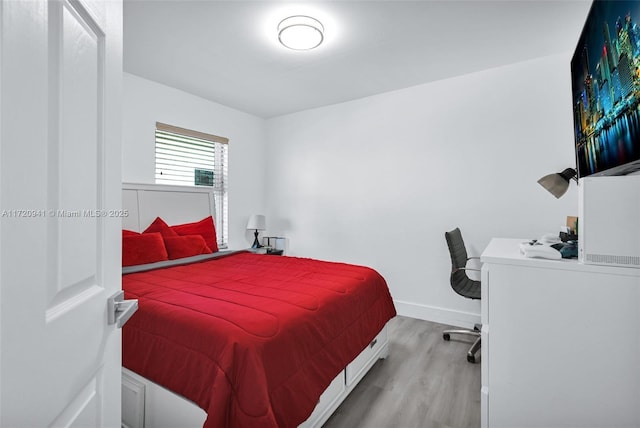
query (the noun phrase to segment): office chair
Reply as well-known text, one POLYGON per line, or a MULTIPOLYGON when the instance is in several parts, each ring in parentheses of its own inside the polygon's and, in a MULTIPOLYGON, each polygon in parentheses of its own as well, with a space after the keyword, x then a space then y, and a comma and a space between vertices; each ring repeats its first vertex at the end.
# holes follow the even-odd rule
MULTIPOLYGON (((450 278, 450 283, 454 291, 462 296, 473 299, 481 299, 481 282, 468 277, 466 270, 480 271, 478 269, 466 268, 467 261, 471 259, 478 259, 478 257, 468 257, 465 245, 459 227, 449 232, 445 232, 445 236, 451 257, 452 267, 450 278)), ((451 334, 462 334, 472 336, 477 338, 469 350, 467 356, 467 360, 472 363, 476 362, 475 354, 480 349, 481 343, 481 324, 476 324, 473 330, 461 329, 449 330, 443 331, 443 339, 449 342, 451 334)))

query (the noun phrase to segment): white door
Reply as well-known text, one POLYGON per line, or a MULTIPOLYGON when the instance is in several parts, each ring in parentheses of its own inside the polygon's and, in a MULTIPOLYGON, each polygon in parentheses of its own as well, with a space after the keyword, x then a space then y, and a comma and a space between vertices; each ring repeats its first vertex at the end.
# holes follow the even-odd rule
POLYGON ((107 324, 107 298, 120 289, 120 196, 120 106, 122 71, 122 1, 47 0, 2 0, 0 7, 0 416, 1 427, 44 427, 55 426, 96 427, 120 425, 120 385, 121 331, 107 324))

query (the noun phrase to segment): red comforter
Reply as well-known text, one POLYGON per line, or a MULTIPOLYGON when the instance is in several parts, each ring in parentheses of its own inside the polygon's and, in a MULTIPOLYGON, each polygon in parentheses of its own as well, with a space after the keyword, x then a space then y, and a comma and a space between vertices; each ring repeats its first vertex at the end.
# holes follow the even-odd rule
POLYGON ((386 283, 376 271, 366 267, 307 259, 240 253, 208 261, 124 275, 123 282, 126 298, 139 299, 139 309, 123 328, 123 366, 193 401, 208 413, 205 427, 294 427, 308 418, 323 391, 337 374, 366 347, 388 320, 396 314, 386 283))

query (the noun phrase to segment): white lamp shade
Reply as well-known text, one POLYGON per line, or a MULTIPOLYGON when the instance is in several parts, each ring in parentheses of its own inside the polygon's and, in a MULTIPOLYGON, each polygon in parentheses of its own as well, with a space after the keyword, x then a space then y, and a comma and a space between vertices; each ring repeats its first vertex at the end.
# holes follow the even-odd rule
POLYGON ((251 215, 249 218, 247 225, 247 229, 254 230, 265 230, 266 228, 266 219, 264 215, 251 215))

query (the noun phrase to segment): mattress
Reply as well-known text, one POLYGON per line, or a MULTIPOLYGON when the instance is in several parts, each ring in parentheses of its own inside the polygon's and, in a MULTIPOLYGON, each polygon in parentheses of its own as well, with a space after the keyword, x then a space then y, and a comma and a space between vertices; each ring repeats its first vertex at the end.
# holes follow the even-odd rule
POLYGON ((260 255, 244 252, 206 260, 122 275, 126 299, 138 299, 139 309, 123 328, 123 366, 193 401, 208 414, 204 427, 295 427, 308 418, 322 393, 339 372, 365 348, 382 328, 396 314, 386 282, 379 273, 367 267, 301 258, 260 255))

